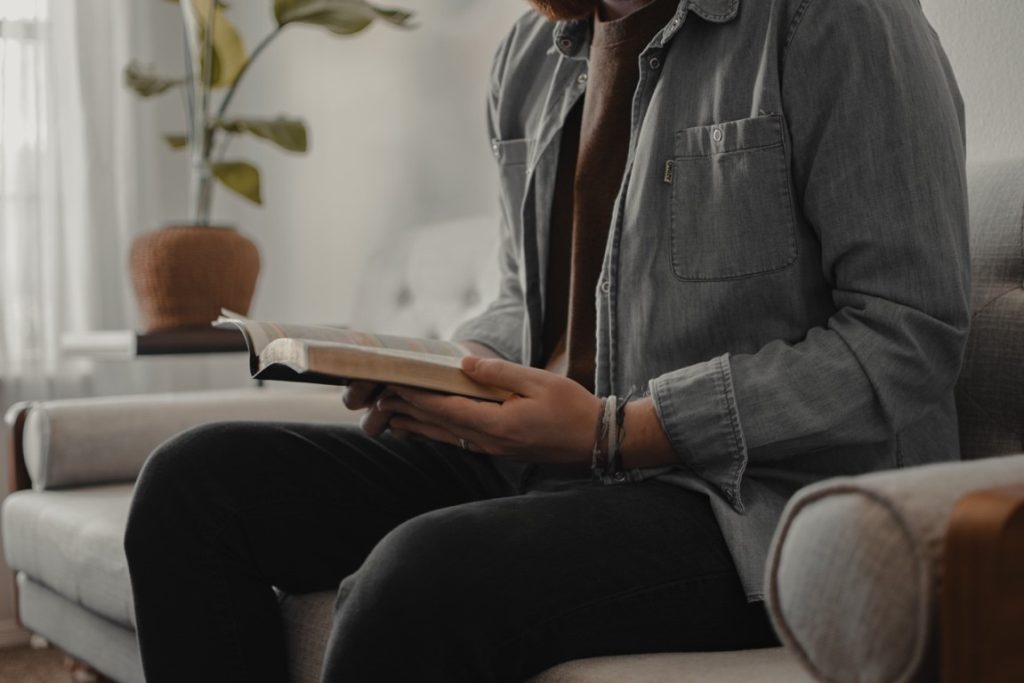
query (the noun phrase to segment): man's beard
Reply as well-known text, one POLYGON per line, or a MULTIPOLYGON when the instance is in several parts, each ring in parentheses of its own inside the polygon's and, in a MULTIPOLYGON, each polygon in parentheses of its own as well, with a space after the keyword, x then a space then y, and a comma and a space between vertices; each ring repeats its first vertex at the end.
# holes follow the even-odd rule
POLYGON ((592 16, 601 4, 601 0, 529 0, 530 4, 542 15, 552 20, 573 20, 586 18, 592 16))

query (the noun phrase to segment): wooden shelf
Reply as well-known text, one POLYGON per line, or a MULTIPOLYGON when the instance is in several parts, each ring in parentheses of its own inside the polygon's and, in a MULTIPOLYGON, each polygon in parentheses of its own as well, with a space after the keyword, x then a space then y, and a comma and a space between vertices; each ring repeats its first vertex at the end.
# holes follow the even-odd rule
POLYGON ((211 353, 240 352, 247 350, 245 341, 240 331, 235 330, 204 327, 149 333, 137 333, 136 338, 136 356, 156 355, 211 353))
POLYGON ((62 352, 69 356, 88 357, 97 359, 126 360, 143 356, 153 356, 245 352, 247 347, 241 332, 234 330, 199 327, 148 333, 139 333, 129 330, 98 331, 63 335, 61 346, 62 352))

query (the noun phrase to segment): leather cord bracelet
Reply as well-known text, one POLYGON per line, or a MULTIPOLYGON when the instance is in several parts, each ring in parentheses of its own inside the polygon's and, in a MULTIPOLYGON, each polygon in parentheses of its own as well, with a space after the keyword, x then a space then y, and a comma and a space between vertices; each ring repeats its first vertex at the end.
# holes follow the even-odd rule
POLYGON ((592 449, 591 471, 594 479, 600 479, 607 466, 607 460, 606 453, 602 450, 602 446, 607 436, 608 426, 607 414, 608 402, 608 398, 601 398, 596 422, 594 443, 592 449))
POLYGON ((624 419, 626 405, 635 393, 631 391, 621 399, 614 394, 602 399, 597 425, 595 429, 595 440, 592 452, 591 470, 593 478, 607 483, 625 481, 627 477, 622 464, 621 445, 625 436, 624 419))

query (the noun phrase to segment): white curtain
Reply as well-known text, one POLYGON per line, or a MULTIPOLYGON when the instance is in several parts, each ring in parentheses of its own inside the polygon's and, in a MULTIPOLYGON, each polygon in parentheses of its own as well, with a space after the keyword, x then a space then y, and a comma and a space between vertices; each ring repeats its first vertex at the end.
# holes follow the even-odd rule
POLYGON ((131 323, 131 304, 125 278, 124 257, 130 237, 136 183, 129 152, 132 126, 126 95, 120 85, 120 69, 127 60, 127 3, 91 0, 0 0, 0 379, 7 399, 59 395, 61 383, 74 393, 87 367, 66 361, 59 350, 62 334, 106 327, 128 327, 131 323))

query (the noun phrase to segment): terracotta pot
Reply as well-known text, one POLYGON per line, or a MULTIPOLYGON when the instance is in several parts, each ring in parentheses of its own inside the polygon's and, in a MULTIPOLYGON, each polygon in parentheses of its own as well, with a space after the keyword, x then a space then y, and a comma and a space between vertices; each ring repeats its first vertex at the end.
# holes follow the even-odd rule
POLYGON ((260 266, 259 254, 255 245, 231 227, 191 226, 170 226, 140 235, 133 242, 130 253, 130 272, 145 331, 151 332, 188 327, 204 327, 217 317, 222 307, 244 314, 248 313, 260 266))

